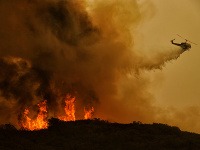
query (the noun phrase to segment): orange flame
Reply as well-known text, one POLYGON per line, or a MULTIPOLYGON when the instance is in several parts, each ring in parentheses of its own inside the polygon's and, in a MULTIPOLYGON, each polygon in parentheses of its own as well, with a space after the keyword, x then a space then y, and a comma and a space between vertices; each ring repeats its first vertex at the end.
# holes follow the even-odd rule
POLYGON ((30 112, 28 108, 25 109, 23 115, 24 120, 23 120, 21 124, 23 129, 29 130, 34 131, 32 130, 37 130, 44 129, 48 127, 47 116, 47 108, 46 104, 47 102, 46 100, 38 104, 39 110, 39 112, 36 119, 34 120, 31 119, 28 115, 30 112))
MULTIPOLYGON (((24 111, 22 115, 22 119, 20 120, 20 124, 23 129, 28 130, 32 130, 30 131, 36 130, 45 129, 48 127, 47 112, 47 105, 46 107, 47 100, 44 101, 39 103, 38 105, 39 111, 36 118, 35 119, 31 119, 30 115, 30 111, 27 107, 24 111)), ((64 111, 65 109, 65 115, 63 116, 61 116, 57 117, 61 120, 66 121, 74 121, 76 120, 75 115, 75 97, 73 97, 70 95, 66 95, 65 102, 65 106, 64 111)), ((84 107, 84 119, 91 119, 94 113, 94 107, 84 107)))
POLYGON ((85 120, 90 119, 91 119, 93 115, 94 111, 94 107, 88 108, 85 107, 84 110, 85 116, 84 114, 84 119, 87 119, 85 120))
POLYGON ((74 105, 75 101, 75 97, 71 97, 70 95, 67 95, 65 99, 65 114, 67 115, 59 117, 60 120, 67 121, 75 121, 75 103, 74 105))

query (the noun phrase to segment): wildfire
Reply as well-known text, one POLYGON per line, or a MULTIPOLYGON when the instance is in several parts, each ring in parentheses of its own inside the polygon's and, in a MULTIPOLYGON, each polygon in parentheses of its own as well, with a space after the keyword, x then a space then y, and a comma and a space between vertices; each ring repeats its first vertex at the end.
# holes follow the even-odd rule
POLYGON ((75 121, 75 103, 74 105, 75 101, 75 97, 71 97, 70 95, 67 95, 65 99, 65 114, 67 115, 59 117, 57 117, 61 120, 66 121, 75 121))
MULTIPOLYGON (((27 107, 24 111, 20 120, 20 124, 23 129, 28 130, 32 130, 30 131, 44 129, 48 127, 47 112, 47 100, 40 102, 38 105, 39 110, 36 118, 35 119, 31 119, 30 115, 30 111, 27 107)), ((64 109, 65 111, 65 115, 63 116, 58 116, 59 119, 65 121, 74 121, 76 120, 75 115, 75 98, 68 94, 65 98, 65 105, 64 109)), ((94 107, 84 107, 84 119, 91 119, 94 113, 94 107)))
POLYGON ((94 107, 88 108, 85 107, 84 110, 85 116, 84 114, 84 119, 87 119, 85 120, 90 119, 91 119, 93 115, 94 111, 94 107))
POLYGON ((47 114, 47 108, 46 104, 47 102, 46 100, 38 104, 39 110, 39 112, 36 118, 36 119, 33 120, 28 116, 30 112, 28 108, 25 109, 22 118, 23 116, 23 119, 21 123, 22 128, 28 130, 32 130, 30 131, 44 129, 48 127, 47 114))

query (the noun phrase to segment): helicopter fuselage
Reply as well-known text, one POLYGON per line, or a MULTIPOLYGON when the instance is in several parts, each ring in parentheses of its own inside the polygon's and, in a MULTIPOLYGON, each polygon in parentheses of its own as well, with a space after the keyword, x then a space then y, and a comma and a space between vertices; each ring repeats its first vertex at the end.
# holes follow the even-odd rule
POLYGON ((191 45, 189 43, 185 42, 179 43, 181 44, 173 42, 175 40, 173 40, 170 42, 174 45, 179 46, 184 50, 187 50, 191 48, 191 45))

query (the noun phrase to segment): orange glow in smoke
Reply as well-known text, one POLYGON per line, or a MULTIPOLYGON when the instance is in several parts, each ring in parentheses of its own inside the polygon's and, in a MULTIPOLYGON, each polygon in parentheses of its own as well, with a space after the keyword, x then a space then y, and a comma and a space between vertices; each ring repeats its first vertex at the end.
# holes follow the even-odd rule
POLYGON ((32 130, 30 131, 44 129, 48 127, 47 114, 47 108, 46 104, 47 102, 46 100, 42 102, 41 101, 38 105, 39 109, 39 112, 35 120, 32 119, 28 116, 30 112, 28 108, 25 109, 23 115, 23 119, 21 123, 22 128, 26 130, 32 130))

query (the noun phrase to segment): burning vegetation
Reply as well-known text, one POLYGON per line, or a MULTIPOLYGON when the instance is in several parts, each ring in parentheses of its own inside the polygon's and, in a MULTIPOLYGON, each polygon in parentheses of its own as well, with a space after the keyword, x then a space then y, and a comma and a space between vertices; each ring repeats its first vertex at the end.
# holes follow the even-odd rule
POLYGON ((27 130, 33 130, 46 129, 48 127, 47 116, 47 108, 46 103, 47 101, 46 100, 44 101, 39 103, 38 105, 39 111, 36 118, 35 119, 31 119, 29 116, 30 110, 27 108, 25 109, 23 114, 22 115, 22 119, 20 120, 21 128, 27 130))
POLYGON ((88 108, 85 107, 84 110, 85 116, 84 114, 84 119, 91 119, 94 112, 94 107, 88 108))
MULTIPOLYGON (((21 116, 23 117, 19 118, 19 122, 21 129, 28 130, 32 130, 30 131, 44 129, 48 128, 48 113, 47 104, 47 100, 46 100, 39 103, 38 104, 38 112, 35 119, 33 119, 29 116, 30 112, 30 110, 29 108, 25 108, 25 109, 21 116)), ((63 121, 75 121, 75 97, 71 97, 70 95, 67 95, 65 101, 65 105, 64 109, 65 111, 65 115, 63 116, 56 117, 63 121)), ((94 107, 92 107, 90 108, 92 109, 84 108, 84 118, 85 120, 92 119, 92 118, 94 111, 94 107)))
POLYGON ((75 121, 75 97, 71 97, 70 95, 67 95, 65 101, 65 106, 64 111, 65 109, 65 116, 60 116, 59 119, 65 121, 75 121))

